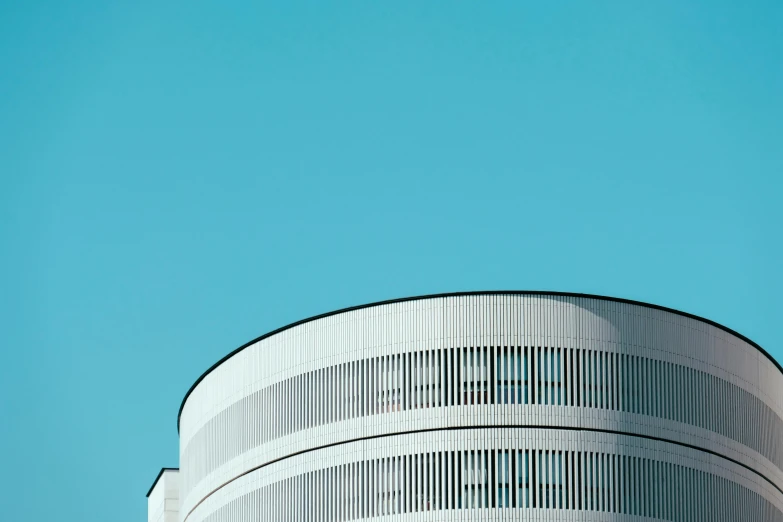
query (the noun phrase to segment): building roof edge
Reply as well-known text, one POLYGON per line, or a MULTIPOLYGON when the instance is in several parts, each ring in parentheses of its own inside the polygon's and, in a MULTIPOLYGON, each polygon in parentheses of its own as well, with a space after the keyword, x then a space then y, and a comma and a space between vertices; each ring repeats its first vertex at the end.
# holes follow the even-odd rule
POLYGON ((146 495, 148 499, 150 495, 162 476, 163 476, 164 472, 169 471, 179 471, 179 468, 167 467, 163 467, 159 472, 154 481, 152 485, 149 489, 146 495))
MULTIPOLYGON (((783 366, 758 344, 745 336, 717 322, 692 314, 671 308, 640 301, 594 294, 551 291, 540 291, 508 290, 506 291, 470 291, 430 294, 385 300, 343 308, 309 317, 286 325, 255 338, 242 345, 226 355, 202 373, 185 394, 179 409, 177 419, 177 430, 179 434, 181 416, 186 402, 193 391, 211 372, 227 360, 248 347, 264 339, 305 323, 331 316, 352 311, 395 303, 437 298, 487 295, 518 295, 570 297, 593 299, 636 305, 668 312, 700 321, 718 328, 746 342, 755 348, 771 361, 783 375, 783 366)), ((167 469, 178 469, 176 468, 163 468, 161 474, 167 469)))

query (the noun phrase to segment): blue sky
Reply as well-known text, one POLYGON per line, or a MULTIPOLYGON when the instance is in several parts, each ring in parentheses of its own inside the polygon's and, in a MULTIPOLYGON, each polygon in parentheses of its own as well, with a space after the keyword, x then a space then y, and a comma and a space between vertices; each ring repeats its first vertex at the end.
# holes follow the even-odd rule
POLYGON ((176 417, 181 400, 194 379, 224 354, 262 333, 307 316, 365 302, 426 293, 484 289, 534 289, 597 293, 647 301, 708 317, 744 333, 783 361, 781 247, 783 172, 783 2, 771 1, 423 2, 52 2, 7 0, 0 5, 0 403, 1 409, 0 513, 10 521, 135 522, 146 518, 145 494, 160 467, 178 465, 176 417))

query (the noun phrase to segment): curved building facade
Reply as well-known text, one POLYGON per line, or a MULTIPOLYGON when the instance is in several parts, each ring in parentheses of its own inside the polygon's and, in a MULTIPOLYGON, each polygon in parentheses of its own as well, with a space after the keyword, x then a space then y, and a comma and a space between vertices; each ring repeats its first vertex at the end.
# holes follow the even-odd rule
POLYGON ((168 516, 180 522, 312 522, 368 519, 445 521, 486 520, 564 520, 783 521, 783 369, 758 345, 723 326, 682 312, 631 301, 579 294, 531 292, 488 292, 426 296, 361 306, 307 319, 263 336, 234 351, 205 373, 187 393, 179 413, 180 469, 169 474, 167 490, 156 481, 150 493, 150 522, 161 520, 160 498, 170 498, 168 516))

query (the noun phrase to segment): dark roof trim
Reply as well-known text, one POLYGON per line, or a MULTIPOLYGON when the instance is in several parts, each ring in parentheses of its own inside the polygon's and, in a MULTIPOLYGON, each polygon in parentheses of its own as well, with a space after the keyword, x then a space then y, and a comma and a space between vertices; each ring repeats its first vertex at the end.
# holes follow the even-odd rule
POLYGON ((147 499, 148 498, 160 479, 164 473, 164 472, 169 471, 179 471, 179 468, 163 467, 159 472, 152 485, 146 495, 147 499))
POLYGON ((390 304, 411 301, 449 297, 500 295, 521 295, 567 297, 595 299, 634 305, 660 310, 700 321, 721 329, 739 338, 753 346, 765 356, 783 373, 783 367, 765 350, 758 344, 739 333, 723 325, 705 318, 663 306, 627 299, 592 294, 549 291, 466 291, 462 292, 445 293, 424 295, 380 301, 341 309, 321 314, 297 321, 262 335, 248 342, 226 355, 210 367, 197 379, 184 396, 179 409, 177 423, 177 430, 179 434, 181 416, 185 404, 191 393, 205 377, 224 362, 247 347, 273 335, 308 322, 351 311, 390 304))

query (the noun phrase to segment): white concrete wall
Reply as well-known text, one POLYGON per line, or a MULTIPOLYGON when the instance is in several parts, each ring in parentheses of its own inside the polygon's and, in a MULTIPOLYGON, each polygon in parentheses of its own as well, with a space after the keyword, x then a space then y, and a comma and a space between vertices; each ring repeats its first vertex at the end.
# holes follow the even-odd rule
POLYGON ((187 519, 196 522, 275 522, 319 520, 356 520, 382 517, 391 520, 569 520, 574 521, 617 520, 738 520, 783 521, 783 495, 762 477, 721 457, 665 442, 629 436, 583 431, 505 428, 501 429, 444 430, 359 441, 293 456, 236 479, 207 498, 187 519), (512 496, 508 506, 499 507, 504 497, 503 483, 525 482, 524 468, 528 468, 529 496, 512 496), (557 454, 556 467, 543 467, 544 473, 530 473, 530 463, 539 451, 543 458, 557 454), (521 452, 529 458, 527 466, 505 467, 504 454, 521 452), (427 466, 413 465, 410 455, 434 455, 427 466), (588 483, 598 484, 603 473, 607 481, 591 495, 588 483), (333 477, 328 485, 318 471, 331 468, 333 477), (456 451, 469 458, 459 461, 447 457, 456 451), (723 492, 714 487, 719 479, 728 489, 723 492), (493 473, 476 473, 492 467, 493 473), (586 466, 590 457, 596 468, 586 466), (349 502, 360 497, 363 503, 349 502), (555 495, 562 485, 563 495, 555 495), (549 509, 538 507, 548 502, 549 509), (268 487, 279 484, 277 491, 268 487), (398 492, 391 500, 390 492, 398 492))
MULTIPOLYGON (((269 473, 269 463, 303 451, 318 459, 323 450, 309 451, 322 445, 349 444, 371 436, 395 445, 386 435, 422 430, 483 426, 542 426, 605 430, 640 435, 696 446, 724 456, 760 473, 779 488, 783 488, 783 433, 779 428, 783 410, 783 374, 751 344, 719 328, 695 319, 649 307, 591 298, 519 295, 434 297, 364 308, 304 323, 262 340, 232 357, 206 376, 187 399, 181 416, 182 521, 198 504, 217 501, 238 476, 260 467, 246 477, 269 473), (568 378, 562 384, 570 389, 563 404, 502 404, 495 402, 466 405, 443 402, 453 385, 463 385, 445 375, 453 364, 454 348, 487 347, 489 360, 495 361, 499 347, 559 349, 568 378), (588 362, 587 354, 601 357, 603 374, 597 382, 612 382, 629 377, 612 373, 622 357, 653 363, 633 371, 649 370, 645 388, 635 391, 635 398, 655 397, 664 386, 678 402, 667 407, 685 408, 684 423, 657 414, 655 408, 648 413, 630 413, 613 384, 603 404, 585 403, 585 380, 576 381, 569 361, 588 362), (286 404, 284 413, 296 416, 297 425, 283 434, 263 437, 282 402, 318 383, 312 380, 291 381, 314 371, 348 364, 348 393, 359 394, 358 402, 328 404, 342 413, 340 420, 314 425, 312 416, 320 415, 321 404, 286 404), (673 389, 670 375, 658 371, 664 363, 668 369, 686 369, 715 379, 717 395, 703 405, 723 404, 744 390, 744 400, 759 400, 770 418, 751 418, 745 403, 738 402, 727 414, 687 409, 697 391, 687 379, 683 389, 673 389), (438 375, 416 375, 417 382, 437 386, 428 399, 436 407, 415 407, 410 393, 400 399, 400 407, 378 406, 379 394, 366 394, 369 385, 377 392, 411 388, 410 365, 413 355, 425 351, 437 355, 440 365, 427 367, 438 375), (280 383, 288 385, 270 404, 243 400, 280 383), (379 360, 388 361, 393 357, 408 365, 405 371, 386 372, 387 366, 376 367, 379 360), (711 423, 725 423, 721 430, 705 428, 705 415, 711 423)), ((484 367, 473 363, 464 368, 474 385, 488 380, 484 367)), ((552 371, 542 376, 532 364, 526 376, 530 382, 551 381, 552 371)), ((308 395, 321 400, 321 393, 308 395)))
POLYGON ((153 487, 148 497, 148 522, 177 522, 179 515, 179 470, 165 469, 162 474, 153 487))

